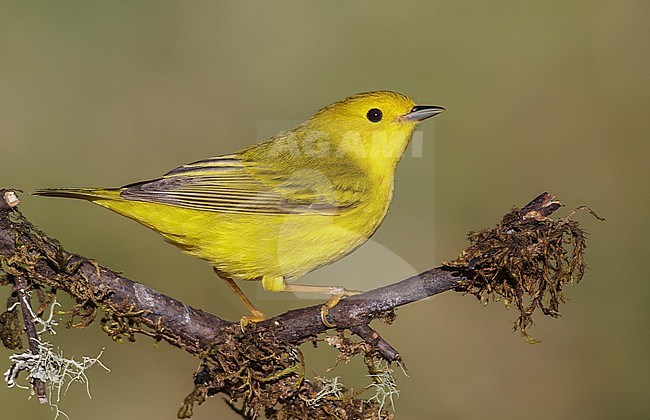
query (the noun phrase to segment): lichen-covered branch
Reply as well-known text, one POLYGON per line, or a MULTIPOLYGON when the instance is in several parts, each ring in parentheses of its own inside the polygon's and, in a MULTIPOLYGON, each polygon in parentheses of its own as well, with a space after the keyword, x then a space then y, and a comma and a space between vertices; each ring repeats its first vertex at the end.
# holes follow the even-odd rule
MULTIPOLYGON (((20 284, 23 291, 37 290, 49 293, 68 293, 77 304, 70 312, 68 326, 86 326, 93 322, 99 310, 104 314, 101 320, 103 330, 116 340, 134 340, 137 333, 168 342, 202 358, 202 367, 195 376, 196 388, 186 399, 178 417, 189 417, 195 404, 203 402, 206 396, 221 392, 228 394, 232 401, 243 399, 242 414, 247 415, 264 410, 268 418, 306 417, 325 418, 334 414, 341 418, 346 410, 353 411, 364 418, 383 417, 382 405, 356 399, 357 393, 321 378, 313 382, 304 379, 304 363, 298 345, 306 341, 319 341, 318 335, 331 328, 322 323, 320 305, 293 310, 241 330, 238 322, 232 322, 192 307, 141 284, 128 279, 88 258, 67 252, 59 243, 33 226, 17 208, 18 200, 12 191, 0 190, 5 199, 0 202, 0 284, 20 284)), ((399 352, 368 325, 375 319, 393 320, 395 308, 453 289, 474 294, 484 300, 497 295, 508 301, 514 301, 522 313, 519 328, 525 335, 534 310, 540 307, 545 314, 556 315, 563 283, 579 281, 584 273, 584 233, 573 220, 548 217, 561 205, 545 192, 523 208, 510 211, 496 228, 470 234, 471 246, 460 254, 458 259, 396 283, 344 299, 331 309, 327 319, 339 330, 350 330, 363 340, 355 343, 343 336, 329 336, 329 343, 340 349, 343 360, 359 353, 391 362, 402 360, 399 352)), ((18 341, 14 318, 5 312, 0 318, 9 320, 0 324, 0 335, 4 344, 18 341)))
MULTIPOLYGON (((15 293, 17 294, 20 303, 24 326, 26 337, 27 335, 28 346, 32 354, 39 354, 36 328, 33 313, 29 296, 27 292, 28 285, 25 279, 19 276, 15 279, 15 293)), ((45 385, 41 379, 37 378, 33 378, 32 383, 33 388, 39 402, 46 405, 48 402, 45 385)))

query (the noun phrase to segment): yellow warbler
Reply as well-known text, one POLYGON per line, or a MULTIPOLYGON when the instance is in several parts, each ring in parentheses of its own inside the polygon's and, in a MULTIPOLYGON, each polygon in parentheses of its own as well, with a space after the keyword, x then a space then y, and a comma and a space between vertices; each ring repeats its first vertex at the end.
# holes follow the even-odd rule
POLYGON ((374 233, 386 215, 393 193, 395 170, 418 122, 442 112, 444 108, 436 106, 418 106, 408 97, 392 91, 376 91, 354 95, 323 108, 304 123, 236 153, 201 160, 173 169, 157 179, 130 184, 120 188, 57 188, 37 190, 38 195, 85 199, 136 221, 154 230, 187 253, 210 262, 219 276, 232 288, 251 312, 242 322, 263 320, 265 316, 253 306, 236 284, 234 280, 261 280, 264 290, 326 293, 333 296, 323 308, 323 323, 327 312, 341 297, 352 293, 341 287, 297 285, 286 282, 339 259, 356 249, 374 233))

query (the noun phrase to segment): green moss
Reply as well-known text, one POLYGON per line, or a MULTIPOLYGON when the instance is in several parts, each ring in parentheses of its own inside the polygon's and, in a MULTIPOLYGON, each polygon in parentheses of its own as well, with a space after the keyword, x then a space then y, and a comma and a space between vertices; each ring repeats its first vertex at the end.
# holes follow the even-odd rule
MULTIPOLYGON (((297 346, 277 340, 267 331, 260 329, 248 330, 243 334, 237 325, 225 334, 204 353, 200 367, 195 375, 195 388, 186 398, 178 414, 179 418, 192 417, 194 405, 203 403, 207 397, 222 392, 229 394, 231 407, 245 418, 258 418, 262 412, 267 419, 291 419, 295 418, 328 419, 334 418, 345 419, 383 419, 392 418, 376 403, 357 398, 360 393, 343 387, 339 382, 317 377, 311 381, 304 379, 305 367, 302 353, 297 346)), ((343 340, 340 346, 352 348, 348 350, 338 348, 351 356, 359 352, 360 346, 349 340, 343 340)))
POLYGON ((461 286, 461 290, 474 295, 484 303, 502 300, 507 307, 514 306, 521 313, 514 323, 514 329, 520 331, 523 337, 532 344, 539 341, 528 335, 528 329, 533 323, 533 314, 539 310, 545 315, 556 317, 560 316, 560 304, 564 302, 563 288, 567 284, 575 284, 583 278, 586 267, 584 259, 586 233, 577 222, 570 218, 575 212, 565 218, 555 218, 545 217, 537 213, 523 213, 515 207, 510 213, 506 214, 496 228, 470 232, 469 236, 470 246, 461 252, 456 260, 444 263, 445 266, 458 270, 470 280, 461 286))
POLYGON ((23 348, 21 337, 22 331, 22 326, 18 314, 18 310, 16 306, 17 298, 13 295, 8 298, 6 311, 0 314, 0 339, 4 347, 10 350, 17 350, 23 348))

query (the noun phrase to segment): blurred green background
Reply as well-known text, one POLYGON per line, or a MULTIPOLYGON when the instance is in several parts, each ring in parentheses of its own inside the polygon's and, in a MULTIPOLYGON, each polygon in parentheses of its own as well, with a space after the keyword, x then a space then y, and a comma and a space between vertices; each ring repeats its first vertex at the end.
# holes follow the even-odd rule
MULTIPOLYGON (((558 215, 587 204, 608 220, 602 224, 584 212, 576 216, 590 233, 587 258, 590 268, 582 284, 567 291, 569 300, 560 319, 538 319, 531 333, 543 342, 528 346, 510 327, 517 314, 496 303, 484 308, 472 297, 449 293, 400 309, 394 326, 376 326, 403 354, 410 375, 395 374, 402 393, 396 404, 398 418, 484 419, 551 419, 646 418, 650 415, 648 372, 650 367, 649 284, 643 263, 648 259, 649 66, 648 1, 557 1, 249 2, 96 2, 80 1, 4 2, 0 19, 0 186, 29 190, 51 186, 114 186, 157 176, 170 168, 201 158, 232 152, 257 140, 269 127, 288 128, 287 121, 303 120, 325 105, 356 92, 379 89, 398 90, 422 104, 444 105, 449 110, 421 127, 422 157, 410 150, 398 169, 395 198, 389 214, 372 243, 332 267, 312 273, 309 280, 323 284, 340 283, 365 288, 403 278, 455 257, 465 245, 466 231, 494 225, 512 204, 522 205, 542 191, 550 191, 567 205, 558 215)), ((205 262, 186 257, 142 226, 86 203, 21 195, 21 211, 67 247, 194 306, 235 321, 245 311, 205 262)), ((54 341, 70 355, 93 355, 106 346, 103 360, 113 371, 90 370, 92 401, 79 385, 72 386, 61 408, 75 419, 172 419, 191 386, 197 360, 163 343, 157 349, 148 338, 122 345, 111 342, 95 324, 84 331, 61 331, 54 341)), ((21 419, 51 419, 52 413, 18 389, 0 388, 2 412, 21 419)), ((244 285, 262 309, 272 314, 318 301, 262 293, 256 284, 244 285)), ((196 409, 195 419, 236 419, 219 396, 196 409)), ((317 350, 306 348, 309 372, 324 374, 337 353, 322 346, 317 350)), ((329 374, 356 388, 367 383, 360 359, 329 374)), ((0 371, 7 369, 9 351, 0 350, 0 371)))

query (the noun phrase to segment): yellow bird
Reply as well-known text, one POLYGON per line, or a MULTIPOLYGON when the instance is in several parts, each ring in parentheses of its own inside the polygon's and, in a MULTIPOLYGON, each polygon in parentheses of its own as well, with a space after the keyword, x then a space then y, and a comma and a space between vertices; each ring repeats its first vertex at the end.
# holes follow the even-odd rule
POLYGON ((322 309, 323 322, 329 325, 325 315, 342 297, 355 293, 338 286, 314 286, 286 283, 313 270, 336 261, 353 251, 369 239, 386 216, 393 194, 395 169, 418 123, 443 111, 440 106, 418 106, 408 97, 392 91, 375 91, 354 95, 327 106, 303 123, 262 142, 232 154, 209 158, 175 168, 157 179, 130 184, 119 188, 54 188, 35 191, 39 195, 85 199, 131 219, 157 232, 186 253, 208 261, 219 275, 233 290, 252 314, 241 319, 243 324, 262 320, 267 317, 254 307, 235 282, 239 280, 261 280, 264 290, 271 291, 313 292, 333 295, 322 309))

